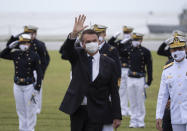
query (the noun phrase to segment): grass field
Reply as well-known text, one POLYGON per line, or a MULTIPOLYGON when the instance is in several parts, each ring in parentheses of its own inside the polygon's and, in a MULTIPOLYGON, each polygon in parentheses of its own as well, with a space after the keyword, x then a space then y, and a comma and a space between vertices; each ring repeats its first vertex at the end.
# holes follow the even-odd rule
MULTIPOLYGON (((36 128, 36 131, 70 131, 70 125, 69 116, 59 111, 58 109, 66 90, 68 86, 69 80, 70 64, 66 61, 62 60, 58 52, 56 51, 50 51, 51 62, 47 71, 43 86, 43 100, 42 113, 38 116, 36 128)), ((15 103, 13 93, 13 76, 14 70, 12 61, 8 61, 6 60, 0 59, 0 131, 18 131, 18 120, 16 112, 15 103)), ((160 79, 162 68, 167 58, 158 56, 155 52, 152 52, 153 60, 153 82, 151 86, 147 91, 147 95, 148 97, 146 101, 146 116, 145 120, 146 124, 146 128, 142 129, 132 129, 128 128, 129 122, 129 118, 123 117, 122 124, 118 130, 119 131, 142 131, 140 130, 149 131, 156 131, 155 126, 155 115, 156 101, 159 87, 160 79)))

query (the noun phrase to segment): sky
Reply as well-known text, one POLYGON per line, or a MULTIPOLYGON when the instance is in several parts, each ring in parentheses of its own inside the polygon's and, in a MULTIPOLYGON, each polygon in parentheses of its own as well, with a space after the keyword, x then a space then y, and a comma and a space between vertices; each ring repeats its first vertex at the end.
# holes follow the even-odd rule
POLYGON ((182 8, 187 8, 187 0, 0 0, 1 5, 0 8, 0 12, 136 12, 177 12, 177 13, 181 12, 182 8))

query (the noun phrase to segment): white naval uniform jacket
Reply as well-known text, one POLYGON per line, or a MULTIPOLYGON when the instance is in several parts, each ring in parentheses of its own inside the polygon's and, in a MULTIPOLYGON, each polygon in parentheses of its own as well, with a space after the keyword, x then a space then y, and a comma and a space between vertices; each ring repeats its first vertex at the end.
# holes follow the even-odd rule
POLYGON ((181 62, 174 62, 174 64, 163 71, 161 79, 160 88, 157 101, 156 118, 157 119, 162 119, 167 101, 169 96, 170 96, 171 102, 170 108, 171 114, 171 123, 174 124, 187 124, 187 59, 185 59, 181 62))

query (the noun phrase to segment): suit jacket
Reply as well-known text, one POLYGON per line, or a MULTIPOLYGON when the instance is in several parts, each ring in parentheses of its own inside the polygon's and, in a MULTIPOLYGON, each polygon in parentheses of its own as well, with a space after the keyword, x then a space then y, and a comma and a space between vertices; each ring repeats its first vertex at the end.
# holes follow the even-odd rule
POLYGON ((115 63, 112 59, 106 56, 102 55, 101 54, 100 61, 100 66, 99 73, 96 79, 92 82, 90 81, 90 77, 88 65, 88 59, 86 51, 82 48, 75 48, 74 46, 75 40, 73 40, 67 39, 61 49, 62 58, 70 61, 72 69, 72 79, 60 107, 60 110, 70 115, 76 112, 83 100, 83 97, 86 96, 87 97, 88 117, 94 122, 100 122, 106 124, 112 123, 113 119, 122 119, 121 113, 120 102, 117 85, 117 79, 115 63), (111 101, 109 100, 109 96, 111 96, 111 101))

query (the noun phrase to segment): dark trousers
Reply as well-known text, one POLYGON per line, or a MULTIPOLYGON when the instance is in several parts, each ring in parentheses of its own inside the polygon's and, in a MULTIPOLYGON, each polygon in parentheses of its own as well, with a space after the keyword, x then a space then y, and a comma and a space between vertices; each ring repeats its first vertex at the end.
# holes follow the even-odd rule
POLYGON ((102 131, 103 124, 99 123, 93 122, 88 118, 88 115, 87 106, 80 106, 79 108, 74 114, 70 115, 71 125, 71 131, 102 131))
POLYGON ((170 109, 166 108, 165 109, 165 110, 163 118, 163 131, 173 131, 172 128, 171 122, 170 109))

